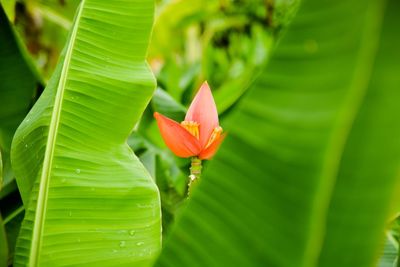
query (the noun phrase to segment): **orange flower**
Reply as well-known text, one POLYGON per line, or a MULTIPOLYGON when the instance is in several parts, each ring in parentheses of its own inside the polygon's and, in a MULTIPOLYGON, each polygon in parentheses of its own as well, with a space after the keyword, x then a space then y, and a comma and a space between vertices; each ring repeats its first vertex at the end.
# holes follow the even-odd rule
POLYGON ((162 136, 166 144, 177 156, 186 158, 189 157, 198 157, 201 159, 209 159, 214 155, 225 136, 222 132, 222 129, 219 125, 218 115, 215 103, 211 91, 207 82, 204 82, 192 102, 185 117, 185 120, 180 124, 156 112, 154 114, 156 119, 162 136))

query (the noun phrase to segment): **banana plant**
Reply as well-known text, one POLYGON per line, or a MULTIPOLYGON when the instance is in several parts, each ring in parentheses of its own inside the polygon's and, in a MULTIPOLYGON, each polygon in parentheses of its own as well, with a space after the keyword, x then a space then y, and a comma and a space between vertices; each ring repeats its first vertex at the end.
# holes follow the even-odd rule
POLYGON ((254 82, 221 123, 228 134, 216 157, 205 166, 205 171, 161 249, 161 219, 159 193, 149 174, 127 145, 126 140, 149 102, 155 87, 154 79, 145 59, 153 18, 153 2, 149 0, 119 1, 83 0, 78 9, 68 41, 53 75, 43 94, 19 127, 14 138, 11 153, 13 167, 26 211, 16 249, 14 266, 209 266, 346 267, 375 265, 382 249, 388 219, 392 217, 400 189, 398 180, 400 167, 400 104, 400 68, 399 2, 395 0, 341 0, 304 0, 287 31, 274 50, 269 62, 254 82))
POLYGON ((334 267, 375 266, 383 246, 386 223, 393 213, 399 193, 400 147, 400 89, 400 63, 399 1, 362 0, 331 1, 304 0, 290 26, 274 50, 270 61, 239 104, 222 124, 228 135, 219 152, 206 168, 203 177, 173 229, 155 266, 159 267, 176 266, 216 266, 334 267))
POLYGON ((155 88, 155 80, 145 60, 147 47, 153 21, 154 3, 149 0, 126 1, 120 2, 97 0, 83 0, 78 8, 72 29, 56 69, 43 93, 19 127, 13 140, 11 155, 13 168, 26 211, 16 247, 14 266, 53 266, 68 265, 91 266, 149 266, 161 248, 161 221, 159 192, 153 180, 126 143, 127 138, 150 100, 155 88))

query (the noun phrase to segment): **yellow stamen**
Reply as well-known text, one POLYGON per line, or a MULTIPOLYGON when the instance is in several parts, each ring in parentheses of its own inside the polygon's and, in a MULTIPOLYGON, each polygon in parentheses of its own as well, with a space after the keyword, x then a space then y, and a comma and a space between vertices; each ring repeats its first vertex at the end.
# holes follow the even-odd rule
POLYGON ((185 121, 181 122, 181 124, 185 129, 198 139, 199 139, 199 123, 192 121, 185 121))
POLYGON ((205 148, 208 148, 213 142, 219 138, 223 130, 222 127, 219 126, 215 128, 214 129, 209 139, 205 148))

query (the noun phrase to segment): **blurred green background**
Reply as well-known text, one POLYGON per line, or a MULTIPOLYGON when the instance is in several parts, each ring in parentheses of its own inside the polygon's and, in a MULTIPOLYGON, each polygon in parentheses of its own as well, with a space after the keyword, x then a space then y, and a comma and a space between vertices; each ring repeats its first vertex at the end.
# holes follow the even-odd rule
MULTIPOLYGON (((187 192, 189 161, 175 157, 165 146, 153 117, 153 112, 157 111, 177 121, 182 120, 188 105, 202 82, 206 79, 213 91, 223 127, 225 117, 229 115, 262 69, 295 13, 299 3, 295 0, 209 0, 205 1, 187 0, 166 1, 157 1, 154 27, 148 54, 148 61, 157 79, 157 90, 141 120, 136 126, 128 142, 155 180, 161 192, 164 235, 169 233, 169 227, 185 203, 187 192)), ((40 94, 55 68, 60 53, 65 43, 79 0, 0 0, 8 17, 25 46, 27 64, 35 74, 36 90, 28 104, 30 108, 40 94)), ((8 161, 4 160, 5 177, 0 195, 0 209, 7 231, 10 247, 14 244, 19 225, 23 215, 23 209, 8 161)), ((393 266, 398 251, 398 222, 394 221, 392 229, 388 233, 388 239, 380 266, 393 266)), ((311 41, 306 48, 310 50, 317 49, 311 41)))

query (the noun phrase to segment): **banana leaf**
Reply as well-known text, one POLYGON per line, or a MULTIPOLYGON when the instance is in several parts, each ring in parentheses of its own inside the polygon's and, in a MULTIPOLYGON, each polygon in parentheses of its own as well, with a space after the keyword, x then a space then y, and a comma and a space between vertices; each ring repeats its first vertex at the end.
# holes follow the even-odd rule
POLYGON ((272 54, 270 61, 223 126, 229 133, 216 158, 208 165, 198 187, 194 191, 188 204, 175 225, 155 266, 213 266, 243 266, 306 267, 319 266, 334 267, 375 266, 384 243, 384 232, 399 190, 400 144, 400 89, 400 54, 397 49, 400 45, 400 5, 399 1, 361 0, 332 1, 306 0, 301 3, 297 14, 272 54))
POLYGON ((79 6, 69 38, 55 71, 44 92, 19 127, 13 140, 11 154, 12 164, 25 208, 25 214, 15 251, 14 266, 59 266, 63 265, 96 266, 148 266, 159 252, 161 244, 161 220, 159 192, 151 177, 126 143, 127 138, 147 105, 155 88, 155 80, 145 60, 147 47, 153 21, 154 4, 151 0, 121 1, 83 0, 79 6))

